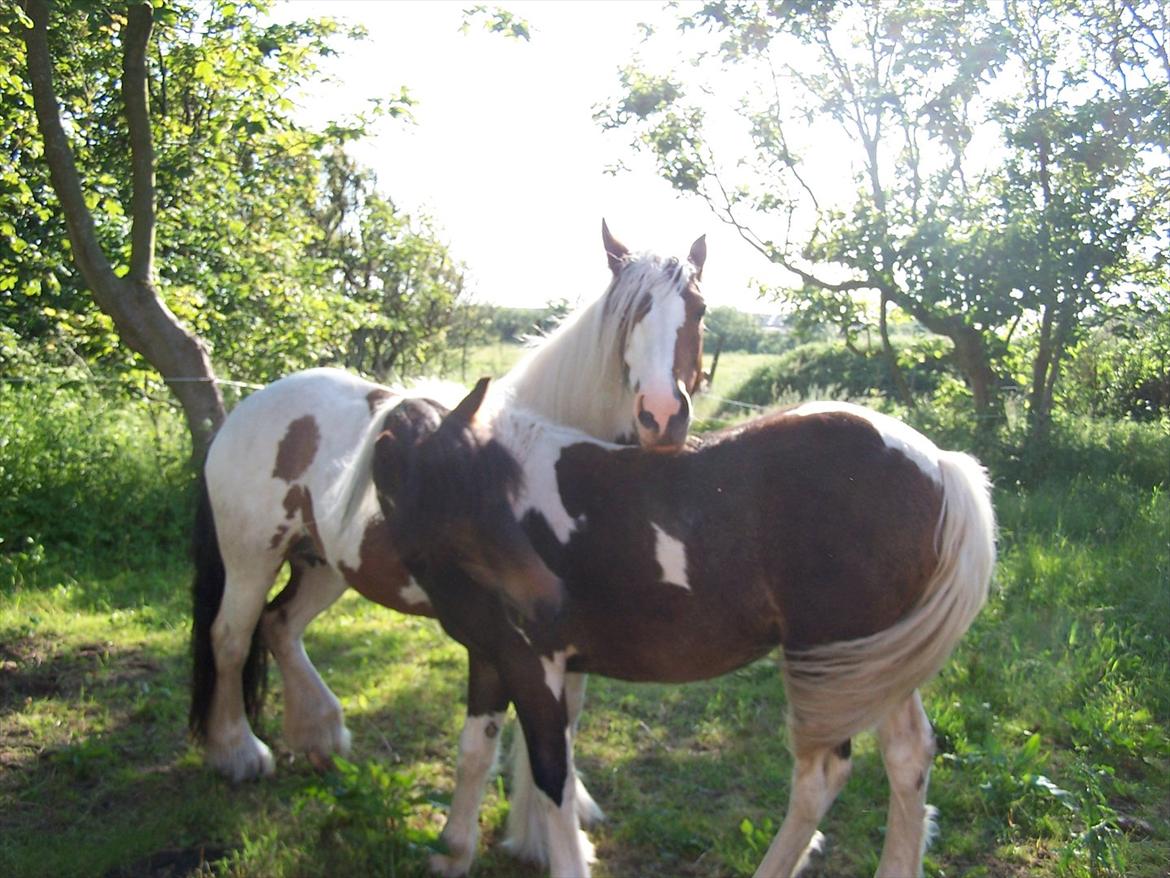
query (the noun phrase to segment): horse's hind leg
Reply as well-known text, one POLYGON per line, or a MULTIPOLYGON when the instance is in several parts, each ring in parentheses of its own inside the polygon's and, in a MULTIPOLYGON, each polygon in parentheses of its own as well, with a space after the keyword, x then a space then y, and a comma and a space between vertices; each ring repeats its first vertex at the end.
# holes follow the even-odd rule
POLYGON ((284 696, 284 718, 283 725, 285 744, 293 751, 307 754, 311 762, 319 766, 334 753, 346 754, 349 750, 350 734, 344 723, 341 703, 325 684, 306 654, 302 638, 304 630, 313 619, 337 600, 347 587, 346 582, 336 571, 318 559, 308 561, 298 558, 293 560, 289 583, 264 612, 262 622, 266 645, 276 658, 282 676, 284 696))
MULTIPOLYGON (((570 727, 570 737, 575 740, 580 718, 584 705, 587 675, 582 673, 565 673, 565 697, 570 727)), ((604 821, 604 813, 588 791, 579 775, 576 775, 576 799, 579 818, 583 826, 590 827, 604 821)))
POLYGON ((207 725, 206 748, 208 762, 235 782, 273 773, 274 761, 270 750, 252 731, 245 711, 244 670, 253 646, 253 639, 274 571, 266 566, 266 558, 245 563, 227 560, 224 593, 211 628, 211 645, 214 658, 216 679, 207 725))
MULTIPOLYGON (((846 741, 836 748, 811 750, 795 757, 788 809, 783 822, 755 874, 757 878, 791 878, 803 868, 809 854, 819 847, 820 836, 815 829, 848 779, 851 769, 850 742, 846 741)), ((793 729, 794 751, 798 749, 798 732, 793 729)))
POLYGON ((930 769, 934 753, 934 738, 919 694, 916 690, 911 696, 892 710, 878 727, 878 738, 890 785, 890 797, 885 842, 877 873, 878 878, 910 878, 922 875, 922 858, 933 824, 933 809, 927 808, 926 799, 930 769))

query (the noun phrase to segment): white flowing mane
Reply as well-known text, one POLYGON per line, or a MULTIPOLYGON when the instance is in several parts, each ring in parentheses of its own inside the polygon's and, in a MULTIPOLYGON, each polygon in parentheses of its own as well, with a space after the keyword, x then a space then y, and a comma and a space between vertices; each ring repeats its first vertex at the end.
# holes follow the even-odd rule
POLYGON ((654 304, 685 289, 695 269, 687 262, 643 251, 630 258, 602 296, 589 305, 574 312, 524 356, 493 388, 501 404, 525 408, 549 421, 570 426, 610 442, 632 431, 633 390, 628 386, 624 350, 635 312, 646 295, 654 304))

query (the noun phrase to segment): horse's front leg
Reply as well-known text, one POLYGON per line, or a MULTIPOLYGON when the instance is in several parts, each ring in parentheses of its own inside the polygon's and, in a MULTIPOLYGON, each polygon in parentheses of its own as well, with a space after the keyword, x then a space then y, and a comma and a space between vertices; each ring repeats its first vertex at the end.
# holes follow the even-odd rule
MULTIPOLYGON (((517 858, 547 866, 549 859, 545 815, 534 782, 524 735, 518 734, 513 739, 510 758, 510 802, 504 846, 517 858)), ((575 740, 579 721, 583 709, 587 674, 567 672, 565 676, 564 692, 571 740, 575 740)), ((604 820, 604 813, 591 795, 578 774, 574 771, 576 803, 578 818, 583 826, 590 827, 604 820)))
POLYGON ((435 873, 445 876, 460 876, 466 874, 474 858, 478 837, 478 816, 486 781, 495 763, 500 732, 509 701, 506 690, 496 667, 481 655, 469 650, 469 679, 467 716, 460 736, 455 789, 447 822, 441 836, 448 853, 432 855, 430 866, 435 873))
POLYGON ((594 849, 578 823, 577 782, 573 764, 572 741, 565 695, 565 652, 559 651, 550 658, 537 657, 530 653, 509 664, 509 687, 515 703, 528 750, 530 765, 545 823, 550 874, 559 878, 587 878, 594 849))

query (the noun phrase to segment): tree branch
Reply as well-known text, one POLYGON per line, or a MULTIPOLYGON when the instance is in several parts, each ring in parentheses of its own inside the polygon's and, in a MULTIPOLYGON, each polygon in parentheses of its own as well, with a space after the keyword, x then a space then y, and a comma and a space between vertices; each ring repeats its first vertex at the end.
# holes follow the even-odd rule
POLYGON ((53 83, 53 68, 47 37, 49 10, 45 0, 23 0, 24 10, 33 23, 33 27, 24 29, 22 35, 26 46, 28 70, 35 111, 45 147, 45 157, 54 189, 60 201, 75 261, 88 287, 98 295, 119 285, 119 281, 98 241, 94 221, 86 205, 80 179, 67 136, 60 121, 60 110, 53 83))
POLYGON ((713 171, 708 175, 719 189, 722 204, 717 205, 711 195, 701 188, 699 192, 712 210, 721 220, 735 229, 741 238, 771 262, 798 276, 804 284, 826 290, 840 292, 874 288, 872 284, 865 280, 850 280, 834 283, 816 276, 792 263, 777 246, 759 237, 752 229, 740 222, 736 216, 731 197, 718 174, 713 171))
POLYGON ((149 114, 146 72, 146 52, 153 22, 153 8, 147 3, 135 3, 127 7, 128 20, 124 42, 122 91, 130 142, 132 179, 131 213, 132 217, 130 275, 134 280, 148 280, 151 276, 154 251, 155 218, 154 197, 154 157, 149 114))

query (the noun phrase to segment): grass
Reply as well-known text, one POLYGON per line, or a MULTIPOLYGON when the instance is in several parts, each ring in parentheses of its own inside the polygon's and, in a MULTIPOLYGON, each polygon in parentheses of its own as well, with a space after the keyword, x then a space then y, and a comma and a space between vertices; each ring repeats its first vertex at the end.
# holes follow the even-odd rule
MULTIPOLYGON (((125 489, 139 507, 185 520, 187 501, 172 469, 140 463, 177 457, 180 431, 148 430, 140 408, 118 405, 119 417, 94 417, 77 434, 62 434, 71 402, 0 397, 0 425, 22 425, 7 435, 10 462, 50 447, 56 464, 0 473, 13 520, 34 524, 43 510, 72 508, 72 523, 27 528, 21 542, 0 552, 0 874, 28 876, 162 876, 206 868, 229 876, 423 875, 453 786, 455 747, 462 716, 465 656, 432 621, 395 615, 349 594, 308 630, 307 650, 344 705, 355 741, 349 762, 322 776, 280 748, 280 685, 276 677, 262 733, 278 753, 278 774, 265 782, 234 787, 204 769, 185 732, 189 575, 177 520, 137 531, 135 510, 120 510, 103 498, 125 489), (90 451, 120 446, 135 463, 113 474, 107 457, 90 451), (99 485, 92 517, 76 492, 85 484, 99 485)), ((1153 482, 1109 461, 1107 437, 1085 434, 1095 469, 1062 471, 1038 484, 1003 483, 996 493, 1002 548, 993 599, 925 697, 939 741, 929 798, 940 810, 940 836, 926 857, 929 876, 1164 876, 1170 857, 1170 635, 1170 504, 1165 480, 1153 482)), ((767 659, 710 682, 685 686, 638 686, 593 677, 577 750, 579 766, 610 820, 594 832, 601 878, 750 875, 784 813, 790 764, 785 745, 782 693, 774 663, 767 659)), ((884 824, 885 780, 871 737, 856 741, 854 776, 822 825, 829 845, 810 872, 814 877, 873 874, 884 824)), ((481 819, 484 836, 476 876, 538 876, 497 848, 507 810, 502 782, 491 785, 481 819)), ((726 354, 717 377, 735 378, 726 354)))

